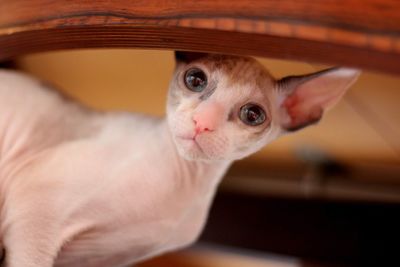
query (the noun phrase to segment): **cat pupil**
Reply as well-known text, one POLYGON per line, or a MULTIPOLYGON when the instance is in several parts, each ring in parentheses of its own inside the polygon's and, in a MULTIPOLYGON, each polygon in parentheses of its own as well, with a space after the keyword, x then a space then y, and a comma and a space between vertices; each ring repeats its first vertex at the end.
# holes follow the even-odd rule
POLYGON ((202 81, 199 77, 194 77, 192 76, 191 78, 192 86, 197 87, 200 85, 201 85, 202 81))
POLYGON ((256 126, 262 124, 265 120, 265 113, 262 108, 254 104, 247 104, 241 108, 239 116, 242 121, 246 124, 252 126, 256 126))
POLYGON ((259 116, 259 112, 258 114, 255 110, 251 109, 250 109, 247 114, 248 120, 252 122, 256 121, 259 116))
POLYGON ((185 77, 185 84, 188 89, 195 92, 201 92, 206 87, 207 83, 207 78, 204 72, 201 70, 197 68, 192 68, 187 71, 185 77))

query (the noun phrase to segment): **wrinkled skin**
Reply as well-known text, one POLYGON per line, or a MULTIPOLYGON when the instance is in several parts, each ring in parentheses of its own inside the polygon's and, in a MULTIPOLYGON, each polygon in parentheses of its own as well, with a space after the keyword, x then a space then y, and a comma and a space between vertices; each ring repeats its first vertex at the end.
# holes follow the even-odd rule
POLYGON ((251 58, 207 55, 190 60, 179 59, 170 87, 166 119, 126 113, 100 112, 88 109, 50 89, 36 80, 19 73, 4 70, 0 72, 0 243, 6 250, 5 267, 94 266, 124 266, 190 244, 195 241, 202 229, 217 186, 231 163, 254 152, 294 127, 307 125, 320 118, 327 105, 335 102, 356 79, 357 72, 345 69, 331 70, 306 80, 288 78, 288 84, 275 81, 262 66, 251 58), (336 93, 320 102, 316 101, 303 105, 302 95, 313 98, 314 90, 310 92, 308 84, 323 79, 325 85, 341 81, 333 89, 336 93), (266 121, 256 126, 245 125, 239 115, 242 106, 251 102, 263 107, 266 121), (185 73, 192 67, 200 68, 207 75, 208 84, 201 93, 188 90, 184 82, 185 73), (311 114, 302 114, 311 110, 311 114))

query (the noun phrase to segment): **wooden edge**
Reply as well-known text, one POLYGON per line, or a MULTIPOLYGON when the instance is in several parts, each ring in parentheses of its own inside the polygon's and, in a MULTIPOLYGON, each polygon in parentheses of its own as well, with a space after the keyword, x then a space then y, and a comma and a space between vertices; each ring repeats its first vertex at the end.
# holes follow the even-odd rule
POLYGON ((21 0, 5 0, 0 3, 0 60, 12 58, 23 54, 64 49, 89 48, 140 48, 182 50, 248 55, 316 62, 362 68, 398 74, 400 73, 400 16, 396 10, 400 7, 400 3, 392 1, 373 0, 357 1, 341 1, 336 5, 328 5, 318 1, 312 3, 285 0, 252 2, 247 0, 229 1, 204 1, 200 3, 193 1, 176 2, 138 1, 105 0, 85 1, 70 0, 68 5, 58 1, 40 0, 25 1, 21 0))
POLYGON ((340 65, 373 70, 395 74, 400 74, 400 54, 384 52, 371 49, 363 49, 342 45, 277 36, 213 30, 172 27, 114 25, 112 26, 74 26, 62 28, 23 31, 7 35, 0 36, 0 60, 8 59, 22 55, 39 52, 68 49, 97 48, 136 48, 197 51, 230 54, 248 55, 266 57, 340 65))

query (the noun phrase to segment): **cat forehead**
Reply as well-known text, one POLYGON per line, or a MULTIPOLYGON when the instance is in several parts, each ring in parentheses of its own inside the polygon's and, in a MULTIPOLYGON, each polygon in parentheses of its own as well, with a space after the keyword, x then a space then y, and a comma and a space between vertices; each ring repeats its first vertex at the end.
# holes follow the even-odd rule
POLYGON ((264 67, 263 65, 253 58, 241 56, 217 55, 211 54, 210 55, 203 57, 186 65, 187 70, 192 67, 198 67, 204 70, 209 75, 218 82, 224 82, 226 86, 244 86, 254 88, 258 87, 267 89, 267 87, 272 87, 274 83, 274 79, 264 67))

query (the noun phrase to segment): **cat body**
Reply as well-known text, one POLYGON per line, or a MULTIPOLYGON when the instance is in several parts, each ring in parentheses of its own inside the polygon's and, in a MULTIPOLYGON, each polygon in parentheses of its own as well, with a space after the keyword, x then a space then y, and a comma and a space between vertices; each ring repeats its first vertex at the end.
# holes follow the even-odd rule
MULTIPOLYGON (((63 249, 55 266, 112 266, 118 262, 118 266, 130 263, 132 258, 139 260, 161 252, 193 242, 202 228, 216 186, 228 166, 228 162, 210 163, 188 161, 178 155, 164 119, 125 113, 95 113, 62 98, 58 94, 45 90, 42 84, 20 74, 2 71, 0 91, 3 112, 0 121, 1 128, 0 185, 2 191, 1 233, 8 232, 3 241, 7 248, 7 257, 12 261, 14 256, 12 242, 15 235, 29 236, 38 233, 31 248, 25 243, 24 254, 15 254, 19 263, 26 254, 26 262, 17 266, 30 266, 32 260, 29 249, 53 254, 52 260, 63 249), (168 158, 162 153, 168 151, 168 158), (19 101, 24 97, 29 101, 19 101)), ((43 262, 41 266, 52 266, 43 262)))
MULTIPOLYGON (((294 96, 291 82, 284 83, 289 93, 282 94, 277 88, 278 83, 251 58, 204 56, 194 59, 180 58, 170 86, 166 119, 120 112, 105 112, 93 111, 47 88, 44 84, 22 74, 10 71, 0 71, 0 241, 6 252, 5 267, 95 266, 124 266, 189 244, 195 241, 203 227, 217 186, 233 160, 249 155, 286 131, 313 123, 322 115, 321 105, 295 120, 290 110, 301 96, 290 99, 284 96, 294 96), (232 90, 228 95, 222 87, 232 90)), ((355 80, 356 72, 347 75, 346 89, 355 80)), ((310 78, 302 79, 301 84, 308 83, 310 78)), ((343 89, 333 95, 342 95, 343 89)))

